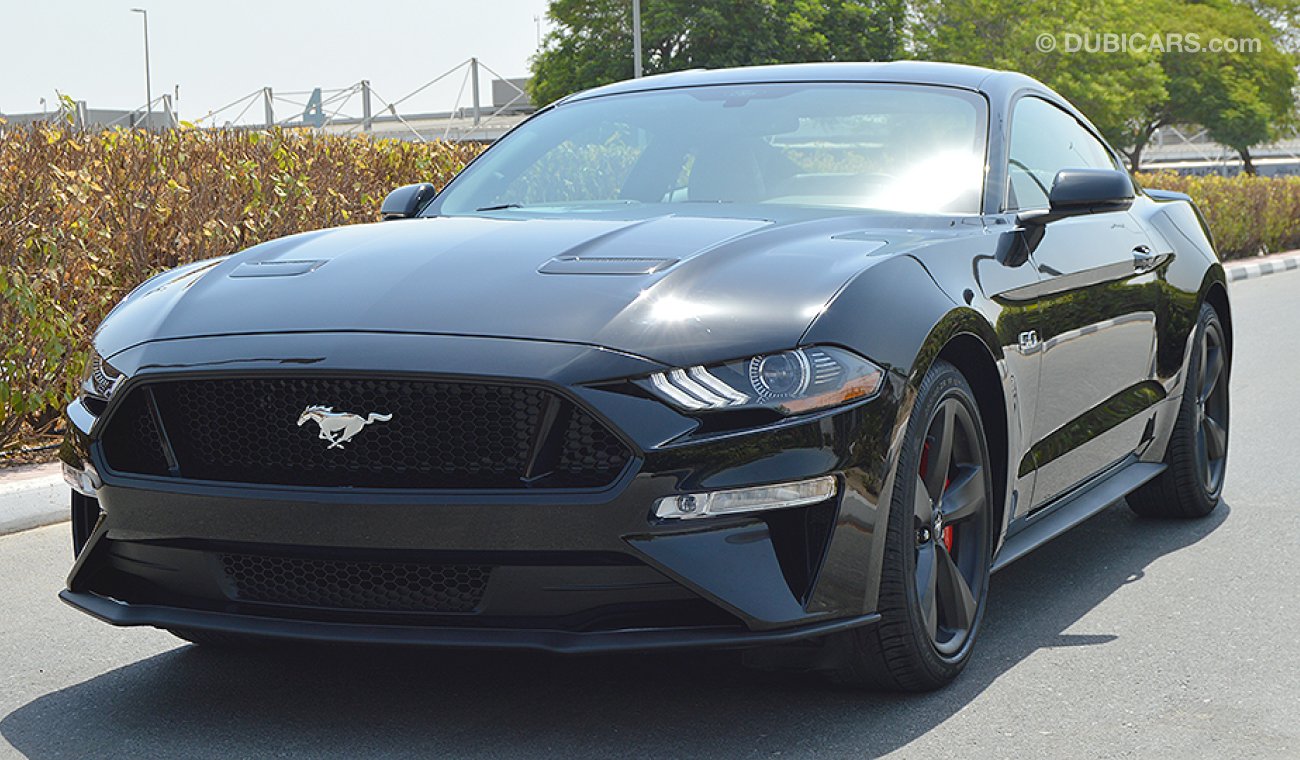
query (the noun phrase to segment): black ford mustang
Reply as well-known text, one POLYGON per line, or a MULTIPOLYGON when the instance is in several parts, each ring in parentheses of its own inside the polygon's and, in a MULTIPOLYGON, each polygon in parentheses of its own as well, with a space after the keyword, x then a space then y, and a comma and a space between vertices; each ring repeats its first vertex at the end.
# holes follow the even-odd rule
POLYGON ((1141 515, 1200 517, 1218 504, 1226 466, 1231 318, 1225 278, 1199 214, 1186 196, 1137 188, 1089 122, 1049 88, 1018 74, 936 63, 810 65, 680 73, 601 87, 548 107, 493 146, 439 193, 420 184, 390 194, 380 224, 308 232, 163 274, 143 284, 104 321, 62 456, 72 486, 76 561, 62 598, 113 625, 153 625, 210 645, 269 638, 537 649, 572 652, 679 647, 759 647, 848 682, 928 689, 952 679, 968 660, 988 595, 989 574, 1122 497, 1141 515))

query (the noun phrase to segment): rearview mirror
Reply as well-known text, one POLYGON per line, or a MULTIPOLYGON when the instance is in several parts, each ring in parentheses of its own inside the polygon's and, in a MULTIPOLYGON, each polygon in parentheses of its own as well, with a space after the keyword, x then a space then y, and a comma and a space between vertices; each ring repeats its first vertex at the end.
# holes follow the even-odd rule
POLYGON ((388 194, 381 205, 381 219, 385 221, 399 219, 414 218, 432 200, 437 193, 437 189, 431 183, 418 183, 397 188, 388 194))

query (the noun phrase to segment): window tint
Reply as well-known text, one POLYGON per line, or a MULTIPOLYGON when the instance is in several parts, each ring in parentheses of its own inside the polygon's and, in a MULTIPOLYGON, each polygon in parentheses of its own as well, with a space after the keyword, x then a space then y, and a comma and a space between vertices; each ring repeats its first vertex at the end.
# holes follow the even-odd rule
POLYGON ((1010 182, 1007 205, 1011 210, 1047 208, 1050 189, 1057 173, 1066 168, 1118 168, 1103 144, 1084 128, 1072 116, 1046 101, 1031 96, 1018 101, 1013 114, 1009 172, 1010 182))

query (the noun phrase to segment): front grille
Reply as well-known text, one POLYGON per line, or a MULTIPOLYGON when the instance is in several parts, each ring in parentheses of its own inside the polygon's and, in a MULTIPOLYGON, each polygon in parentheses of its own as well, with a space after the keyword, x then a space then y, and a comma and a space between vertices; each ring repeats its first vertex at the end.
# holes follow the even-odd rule
POLYGON ((632 456, 620 439, 587 411, 547 389, 518 385, 402 379, 367 379, 305 376, 161 381, 132 389, 108 421, 102 441, 109 468, 117 472, 212 481, 295 486, 438 489, 590 488, 610 485, 620 474, 632 456), (367 421, 346 441, 341 430, 324 440, 319 422, 302 418, 308 405, 320 405, 367 421))
POLYGON ((433 565, 410 563, 354 561, 223 553, 220 558, 224 574, 233 586, 234 596, 242 601, 332 609, 407 612, 466 613, 475 611, 482 601, 491 572, 491 567, 474 565, 433 565))

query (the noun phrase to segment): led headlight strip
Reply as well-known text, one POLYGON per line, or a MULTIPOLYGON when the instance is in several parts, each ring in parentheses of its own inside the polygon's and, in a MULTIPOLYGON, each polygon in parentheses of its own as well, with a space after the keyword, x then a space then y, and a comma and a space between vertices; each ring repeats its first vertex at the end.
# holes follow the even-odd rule
POLYGON ((688 370, 676 369, 652 375, 650 379, 654 387, 665 397, 686 409, 711 409, 745 404, 751 400, 749 396, 729 386, 700 365, 688 370))
POLYGON ((84 387, 94 395, 105 400, 109 399, 124 379, 124 374, 113 367, 96 352, 92 354, 89 371, 84 387))

